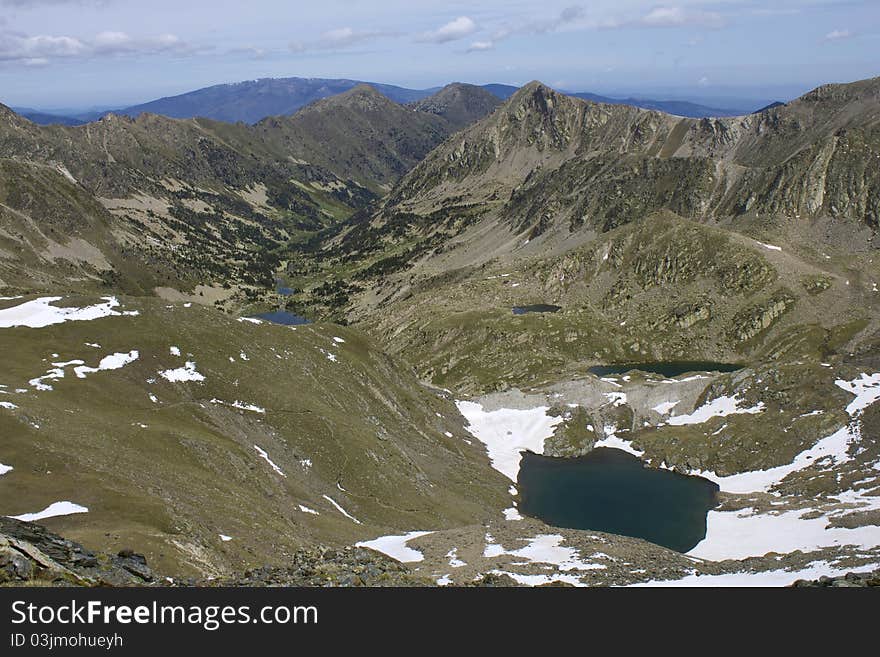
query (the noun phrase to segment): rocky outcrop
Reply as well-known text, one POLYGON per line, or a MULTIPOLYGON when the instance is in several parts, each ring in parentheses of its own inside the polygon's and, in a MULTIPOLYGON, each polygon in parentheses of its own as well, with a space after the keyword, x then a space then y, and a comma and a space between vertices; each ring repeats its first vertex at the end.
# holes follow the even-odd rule
POLYGON ((795 298, 786 292, 777 292, 771 299, 740 314, 734 321, 732 332, 735 339, 740 342, 745 342, 755 337, 767 329, 795 303, 795 298))
POLYGON ((93 552, 79 544, 64 538, 35 523, 24 522, 0 516, 0 584, 11 584, 42 583, 56 585, 96 586, 100 585, 119 586, 144 585, 155 581, 156 577, 148 566, 144 557, 130 550, 123 550, 115 555, 107 555, 93 552))
POLYGON ((185 580, 177 583, 184 585, 189 584, 207 586, 238 586, 253 587, 257 586, 390 587, 436 586, 435 581, 412 574, 409 568, 401 563, 372 550, 356 547, 335 548, 317 547, 298 551, 291 556, 289 564, 282 567, 261 567, 248 570, 239 575, 213 580, 185 580))

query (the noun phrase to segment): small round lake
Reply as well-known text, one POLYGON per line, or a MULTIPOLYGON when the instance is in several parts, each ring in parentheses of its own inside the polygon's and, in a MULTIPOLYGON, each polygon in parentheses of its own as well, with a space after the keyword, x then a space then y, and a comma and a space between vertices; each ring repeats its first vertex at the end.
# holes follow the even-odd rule
POLYGON ((562 309, 561 306, 546 304, 533 304, 535 305, 515 306, 512 309, 514 315, 521 315, 529 313, 555 313, 562 309))
POLYGON ((265 320, 273 323, 290 326, 293 325, 301 325, 311 323, 308 319, 290 312, 281 310, 253 315, 252 317, 265 320))
POLYGON ((644 372, 656 373, 668 377, 673 377, 692 372, 732 372, 741 369, 740 365, 707 361, 666 361, 664 362, 651 362, 635 363, 613 364, 590 367, 588 371, 597 376, 605 376, 619 374, 624 374, 633 370, 638 370, 644 372))
POLYGON ((570 459, 545 457, 529 452, 523 454, 518 479, 521 512, 557 527, 597 531, 640 538, 683 553, 690 550, 705 537, 707 512, 717 505, 718 485, 701 477, 683 475, 666 470, 649 468, 639 459, 624 451, 610 448, 596 448, 584 457, 570 459))

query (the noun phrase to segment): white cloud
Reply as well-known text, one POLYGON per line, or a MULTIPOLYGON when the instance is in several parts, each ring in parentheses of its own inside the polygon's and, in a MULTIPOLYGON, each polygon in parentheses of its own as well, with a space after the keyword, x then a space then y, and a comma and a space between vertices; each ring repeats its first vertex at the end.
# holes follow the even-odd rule
POLYGON ((69 36, 40 35, 28 36, 8 32, 0 34, 0 61, 21 63, 27 66, 45 66, 53 59, 130 54, 184 53, 193 50, 174 35, 168 34, 144 38, 134 38, 123 32, 106 31, 98 34, 91 41, 69 36))
POLYGON ((556 16, 549 18, 534 19, 501 28, 493 34, 492 38, 495 43, 510 36, 520 34, 545 34, 557 31, 565 27, 572 26, 583 21, 585 17, 585 10, 579 6, 571 6, 564 9, 556 16))
POLYGON ((836 29, 825 35, 824 40, 827 41, 832 41, 843 40, 851 38, 853 35, 851 31, 847 29, 836 29))
POLYGON ((476 24, 472 19, 466 16, 460 16, 435 30, 423 34, 418 40, 422 41, 436 43, 445 43, 463 38, 471 34, 476 31, 476 24))
POLYGON ((709 27, 719 27, 725 23, 723 18, 719 13, 697 10, 688 10, 677 6, 665 7, 654 7, 637 22, 649 27, 676 27, 688 25, 699 25, 709 27))
POLYGON ((472 42, 468 48, 468 52, 485 51, 494 49, 494 42, 490 40, 486 40, 484 41, 476 41, 472 42))
POLYGON ((313 41, 302 42, 294 41, 289 44, 289 49, 297 53, 320 50, 326 50, 343 49, 353 45, 380 38, 398 36, 396 32, 375 30, 356 30, 347 26, 326 31, 313 41))

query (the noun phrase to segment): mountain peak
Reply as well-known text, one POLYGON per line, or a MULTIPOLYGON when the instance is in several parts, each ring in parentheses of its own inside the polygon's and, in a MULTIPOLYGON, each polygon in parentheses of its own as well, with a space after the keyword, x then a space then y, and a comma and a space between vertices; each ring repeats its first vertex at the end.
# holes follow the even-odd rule
POLYGON ((344 107, 357 109, 363 111, 375 111, 386 110, 390 107, 398 107, 399 105, 388 98, 369 84, 361 83, 346 91, 337 95, 322 99, 313 103, 303 110, 324 111, 328 109, 344 107))
POLYGON ((451 123, 455 128, 460 129, 477 121, 494 111, 501 102, 495 95, 481 87, 463 83, 456 82, 445 86, 434 94, 428 97, 410 104, 409 107, 419 111, 441 116, 451 123))
POLYGON ((533 80, 520 88, 512 95, 508 101, 508 105, 515 106, 527 104, 540 108, 547 109, 548 105, 552 107, 556 100, 566 96, 537 80, 533 80))

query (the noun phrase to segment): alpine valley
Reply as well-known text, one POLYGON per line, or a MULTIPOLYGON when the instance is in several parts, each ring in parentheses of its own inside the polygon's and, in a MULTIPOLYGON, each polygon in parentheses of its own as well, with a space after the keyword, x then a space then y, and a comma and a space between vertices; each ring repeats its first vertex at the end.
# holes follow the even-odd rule
MULTIPOLYGON (((9 583, 311 585, 790 585, 798 579, 878 583, 880 547, 880 78, 820 87, 795 100, 743 116, 688 118, 638 106, 574 97, 534 81, 501 97, 487 88, 455 83, 427 95, 349 81, 287 95, 281 80, 273 88, 274 117, 214 92, 215 114, 249 122, 114 112, 82 125, 38 125, 0 106, 0 516, 0 581, 9 583), (651 504, 651 516, 624 526, 616 521, 651 504), (277 312, 300 323, 257 317, 277 312)), ((144 107, 163 112, 167 99, 144 107)))

